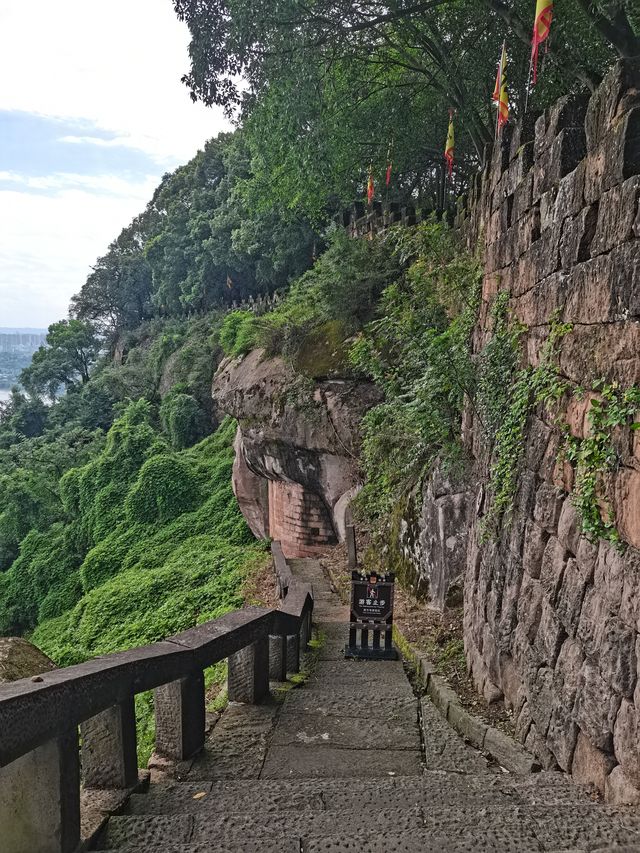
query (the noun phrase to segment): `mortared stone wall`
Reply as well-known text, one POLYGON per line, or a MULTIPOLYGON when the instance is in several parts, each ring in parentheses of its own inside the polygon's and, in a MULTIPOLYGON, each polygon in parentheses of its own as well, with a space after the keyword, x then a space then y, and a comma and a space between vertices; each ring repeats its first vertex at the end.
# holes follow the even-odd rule
MULTIPOLYGON (((528 421, 522 468, 510 526, 505 524, 496 541, 482 542, 481 520, 488 507, 486 483, 490 463, 473 412, 466 413, 464 433, 475 462, 464 573, 465 651, 474 682, 489 702, 502 698, 513 712, 518 737, 549 768, 557 766, 601 790, 609 802, 640 801, 640 636, 640 434, 620 428, 615 438, 619 466, 604 485, 627 549, 623 552, 604 541, 591 542, 582 534, 571 496, 575 471, 558 457, 562 435, 554 416, 541 407, 528 421)), ((559 365, 563 378, 587 391, 581 402, 573 396, 561 417, 575 436, 585 435, 590 394, 600 378, 627 387, 640 382, 640 62, 619 62, 592 97, 567 96, 538 118, 507 132, 458 213, 456 223, 471 245, 484 247, 485 269, 480 314, 473 341, 477 353, 490 337, 490 307, 497 291, 509 291, 511 313, 525 325, 525 359, 536 366, 553 317, 574 327, 561 341, 559 365)))

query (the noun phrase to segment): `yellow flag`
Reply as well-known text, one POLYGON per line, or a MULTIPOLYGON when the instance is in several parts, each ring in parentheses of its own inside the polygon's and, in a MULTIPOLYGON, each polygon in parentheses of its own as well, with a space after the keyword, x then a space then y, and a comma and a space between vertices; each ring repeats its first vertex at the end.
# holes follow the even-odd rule
POLYGON ((499 129, 508 122, 509 114, 509 104, 507 82, 507 65, 506 42, 503 45, 501 57, 499 62, 495 89, 492 98, 497 105, 498 112, 497 123, 499 129))
POLYGON ((553 16, 553 0, 537 0, 532 42, 532 52, 531 63, 533 70, 533 83, 537 83, 537 73, 539 46, 542 43, 549 37, 553 16))
POLYGON ((448 172, 450 177, 452 176, 454 160, 455 141, 455 137, 453 117, 453 113, 451 110, 450 112, 448 132, 444 156, 448 166, 448 172))

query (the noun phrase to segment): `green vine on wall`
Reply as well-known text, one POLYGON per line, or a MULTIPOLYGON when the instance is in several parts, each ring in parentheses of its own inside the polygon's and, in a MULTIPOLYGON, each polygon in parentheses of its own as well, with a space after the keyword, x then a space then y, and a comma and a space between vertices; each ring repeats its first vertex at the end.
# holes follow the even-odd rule
MULTIPOLYGON (((503 408, 501 416, 497 406, 493 406, 494 417, 499 423, 495 432, 494 459, 490 472, 489 489, 492 497, 489 509, 483 520, 482 531, 484 539, 494 534, 500 520, 505 514, 508 522, 517 488, 525 441, 525 433, 528 417, 536 406, 542 404, 548 406, 557 405, 567 390, 567 383, 560 375, 557 364, 559 343, 572 329, 571 324, 561 324, 555 317, 551 323, 550 333, 545 343, 538 366, 529 365, 513 372, 511 385, 506 385, 508 402, 503 408)), ((506 296, 503 306, 499 301, 493 313, 497 317, 494 333, 494 360, 513 361, 522 327, 511 328, 506 318, 506 296), (508 346, 499 345, 499 336, 508 337, 508 346)), ((488 375, 502 372, 496 364, 491 365, 492 351, 487 356, 489 362, 488 375)), ((480 409, 491 410, 491 405, 481 397, 480 409)))
MULTIPOLYGON (((590 407, 587 414, 589 426, 587 433, 583 438, 567 434, 562 452, 564 456, 575 468, 575 480, 572 495, 572 501, 578 513, 583 533, 592 541, 602 538, 622 548, 623 544, 617 528, 613 507, 604 497, 604 479, 608 473, 614 472, 619 465, 619 456, 613 439, 618 429, 628 427, 633 431, 640 429, 640 422, 633 420, 640 408, 640 387, 635 386, 625 389, 620 388, 618 383, 606 384, 601 380, 593 389, 599 396, 591 398, 590 407)), ((577 389, 574 393, 579 398, 584 396, 584 389, 577 389)))

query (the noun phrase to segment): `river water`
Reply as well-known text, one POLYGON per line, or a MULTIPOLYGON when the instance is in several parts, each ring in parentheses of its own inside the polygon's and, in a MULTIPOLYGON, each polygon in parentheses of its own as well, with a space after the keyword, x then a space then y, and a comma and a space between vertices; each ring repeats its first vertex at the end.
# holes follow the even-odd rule
POLYGON ((3 402, 9 399, 11 393, 9 389, 4 389, 0 388, 0 402, 3 402))

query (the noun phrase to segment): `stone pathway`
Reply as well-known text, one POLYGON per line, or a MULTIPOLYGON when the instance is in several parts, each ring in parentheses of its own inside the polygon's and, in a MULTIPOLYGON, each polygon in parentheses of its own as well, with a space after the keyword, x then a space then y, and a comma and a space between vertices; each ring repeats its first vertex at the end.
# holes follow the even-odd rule
POLYGON ((294 574, 314 584, 316 625, 324 641, 305 686, 292 689, 260 706, 230 706, 215 727, 201 756, 179 768, 180 782, 152 785, 149 793, 132 796, 127 814, 111 818, 98 849, 134 853, 344 853, 435 853, 561 851, 640 851, 640 812, 608 808, 594 802, 562 774, 546 773, 518 777, 500 771, 458 737, 427 699, 416 698, 400 662, 360 662, 343 660, 348 612, 331 591, 317 560, 291 560, 294 574))

